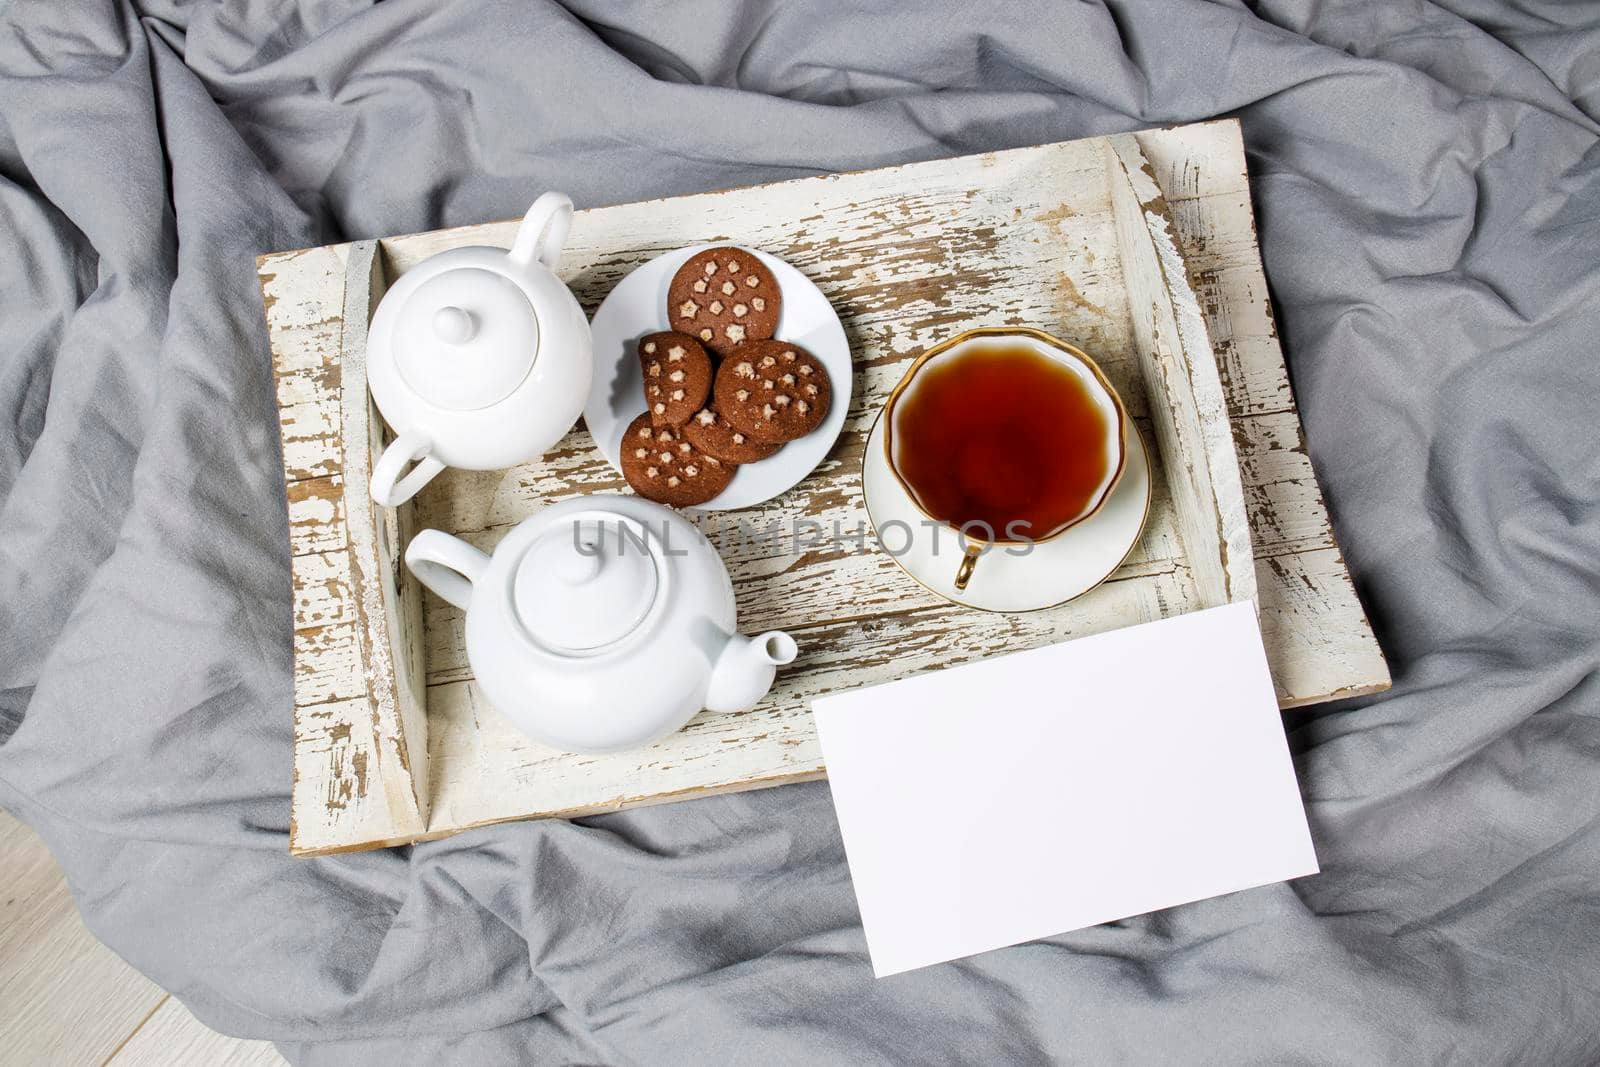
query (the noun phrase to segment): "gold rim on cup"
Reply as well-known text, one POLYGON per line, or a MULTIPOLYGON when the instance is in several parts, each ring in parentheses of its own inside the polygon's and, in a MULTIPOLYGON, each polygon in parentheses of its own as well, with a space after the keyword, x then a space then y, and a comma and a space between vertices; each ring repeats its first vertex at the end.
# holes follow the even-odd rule
MULTIPOLYGON (((1125 434, 1129 417, 1117 391, 1094 360, 1082 350, 1043 331, 1027 326, 971 328, 928 349, 913 361, 886 399, 879 417, 884 420, 883 449, 889 471, 904 490, 913 507, 931 521, 946 526, 952 525, 929 513, 897 467, 892 450, 894 406, 915 376, 926 363, 953 348, 978 338, 1027 337, 1066 354, 1084 366, 1111 399, 1116 415, 1117 464, 1112 476, 1092 508, 1044 537, 1029 540, 1034 544, 1045 543, 1058 537, 1096 515, 1109 499, 1120 481, 1127 464, 1128 450, 1125 434)), ((1020 540, 995 536, 976 545, 964 530, 957 530, 965 545, 963 558, 958 568, 955 584, 957 591, 965 590, 983 552, 997 544, 1021 544, 1020 540)))

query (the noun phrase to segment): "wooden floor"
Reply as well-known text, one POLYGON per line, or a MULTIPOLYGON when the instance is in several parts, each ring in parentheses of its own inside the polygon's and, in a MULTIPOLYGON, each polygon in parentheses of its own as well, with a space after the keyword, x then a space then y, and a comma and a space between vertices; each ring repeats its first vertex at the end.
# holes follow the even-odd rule
POLYGON ((81 921, 60 869, 35 833, 0 810, 0 1065, 115 1065, 119 1067, 264 1067, 285 1064, 269 1042, 236 1040, 213 1032, 195 1019, 187 1009, 93 938, 81 921))

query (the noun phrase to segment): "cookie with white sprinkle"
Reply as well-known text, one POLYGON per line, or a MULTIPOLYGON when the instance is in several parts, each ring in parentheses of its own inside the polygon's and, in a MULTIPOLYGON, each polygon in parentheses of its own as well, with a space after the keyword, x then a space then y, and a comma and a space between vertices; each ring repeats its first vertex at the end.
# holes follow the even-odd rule
POLYGON ((678 507, 688 507, 706 503, 721 493, 732 479, 735 465, 704 454, 682 436, 677 427, 652 427, 648 412, 634 418, 624 433, 620 465, 625 478, 638 494, 656 502, 678 507))
POLYGON ((781 294, 775 278, 754 254, 739 248, 724 246, 704 250, 691 257, 671 278, 668 296, 668 324, 671 329, 691 335, 721 357, 742 343, 773 337, 781 312, 781 294))
POLYGON ((781 448, 781 444, 761 442, 735 429, 711 408, 705 408, 695 414, 682 428, 682 435, 704 453, 732 463, 753 463, 773 455, 781 448))
POLYGON ((681 426, 705 404, 713 378, 712 364, 704 347, 692 337, 674 332, 659 332, 640 338, 638 350, 643 377, 643 388, 647 412, 654 427, 681 426))
POLYGON ((799 345, 777 340, 751 341, 723 359, 712 390, 715 408, 733 428, 757 440, 769 443, 781 443, 798 439, 815 430, 827 415, 831 398, 831 384, 826 370, 818 359, 799 345))

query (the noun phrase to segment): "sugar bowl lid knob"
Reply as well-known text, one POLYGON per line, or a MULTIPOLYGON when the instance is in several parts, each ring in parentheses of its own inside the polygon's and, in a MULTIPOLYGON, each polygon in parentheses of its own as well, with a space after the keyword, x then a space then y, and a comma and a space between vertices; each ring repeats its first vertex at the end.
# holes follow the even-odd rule
POLYGON ((391 342, 396 366, 406 385, 421 399, 440 408, 462 411, 482 409, 505 399, 525 381, 538 355, 540 335, 539 320, 525 293, 512 279, 494 270, 467 266, 447 268, 422 282, 400 307, 391 342))
POLYGON ((471 312, 464 308, 453 305, 444 305, 434 312, 432 325, 435 337, 444 344, 455 345, 465 344, 473 338, 477 331, 477 323, 471 312))

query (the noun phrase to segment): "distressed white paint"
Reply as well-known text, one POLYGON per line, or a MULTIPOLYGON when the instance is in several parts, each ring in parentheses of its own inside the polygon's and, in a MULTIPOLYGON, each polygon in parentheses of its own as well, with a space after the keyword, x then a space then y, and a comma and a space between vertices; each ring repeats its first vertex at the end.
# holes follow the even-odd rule
POLYGON ((343 416, 341 480, 346 521, 351 594, 355 612, 353 624, 376 739, 365 772, 368 793, 388 814, 394 837, 420 833, 426 829, 428 804, 425 707, 415 681, 420 656, 413 647, 411 622, 420 616, 419 591, 400 565, 397 549, 412 509, 391 510, 378 507, 368 492, 373 459, 386 446, 385 428, 369 397, 366 376, 367 326, 387 286, 376 241, 355 242, 349 249, 344 300, 339 383, 343 416))
POLYGON ((1230 423, 1217 368, 1197 298, 1190 287, 1168 207, 1139 146, 1130 134, 1107 138, 1114 228, 1119 240, 1130 303, 1129 312, 1160 452, 1167 460, 1166 477, 1201 606, 1210 607, 1255 597, 1255 586, 1249 529, 1230 423))
MULTIPOLYGON (((1254 586, 1280 700, 1286 707, 1384 687, 1389 676, 1341 562, 1305 451, 1271 317, 1255 239, 1238 124, 1222 122, 1165 130, 578 212, 562 273, 590 309, 627 270, 662 250, 719 238, 765 247, 807 272, 841 312, 854 350, 859 382, 841 441, 817 471, 783 498, 741 515, 756 524, 802 516, 848 530, 864 519, 859 488, 860 448, 883 397, 921 348, 969 325, 1032 324, 1074 341, 1100 360, 1152 445, 1157 492, 1142 542, 1108 584, 1065 607, 1013 617, 957 609, 920 588, 879 552, 741 541, 727 529, 710 528, 737 584, 741 628, 788 627, 804 649, 768 701, 744 716, 701 716, 682 733, 646 751, 601 758, 557 754, 526 741, 477 698, 461 648, 461 613, 431 597, 421 605, 393 553, 413 524, 437 525, 488 548, 515 522, 557 498, 626 488, 578 429, 539 463, 500 472, 446 472, 382 528, 358 522, 362 451, 341 446, 340 369, 363 332, 346 320, 346 278, 392 277, 446 246, 509 243, 515 222, 384 240, 377 260, 349 245, 266 257, 261 264, 279 386, 291 507, 297 626, 295 852, 329 851, 451 833, 470 825, 537 814, 575 814, 818 776, 822 769, 805 702, 814 695, 1247 597, 1254 586), (381 615, 362 614, 358 591, 370 573, 388 581, 381 615), (1143 346, 1135 308, 1148 315, 1143 346)), ((372 433, 343 437, 372 449, 372 433)))

